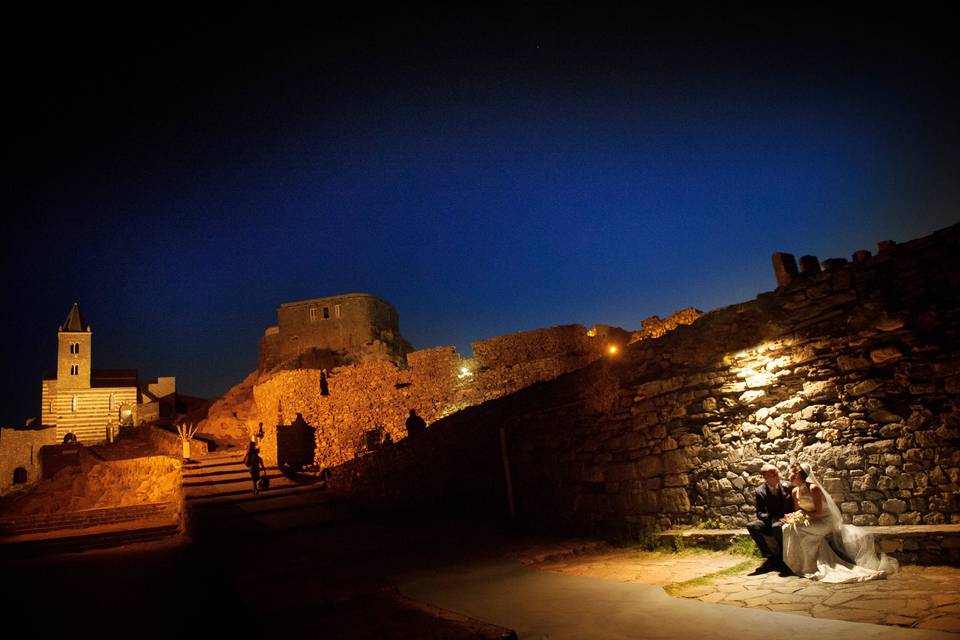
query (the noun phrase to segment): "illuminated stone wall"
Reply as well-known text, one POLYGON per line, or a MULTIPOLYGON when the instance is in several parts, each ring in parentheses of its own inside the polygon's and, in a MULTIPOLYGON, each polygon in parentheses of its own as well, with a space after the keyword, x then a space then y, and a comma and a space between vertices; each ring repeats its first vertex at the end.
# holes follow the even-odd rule
POLYGON ((411 347, 400 335, 398 314, 394 308, 384 300, 368 294, 354 293, 281 304, 278 310, 278 326, 267 328, 260 344, 259 371, 265 372, 275 368, 293 368, 286 363, 292 359, 296 361, 300 355, 315 349, 341 354, 339 362, 357 360, 363 355, 375 355, 400 363, 411 347))
POLYGON ((299 412, 310 426, 317 428, 317 462, 322 468, 340 464, 364 451, 363 438, 366 431, 381 426, 394 443, 406 436, 405 422, 412 407, 429 424, 467 407, 506 395, 540 381, 548 380, 588 364, 602 356, 603 342, 587 337, 587 330, 578 324, 502 336, 474 343, 475 358, 463 361, 453 347, 439 347, 409 353, 405 370, 388 361, 374 360, 333 369, 328 378, 330 396, 320 396, 319 371, 313 368, 276 372, 253 387, 254 408, 245 419, 247 432, 263 421, 266 436, 262 449, 266 462, 276 462, 275 424, 291 424, 299 412))
POLYGON ((643 340, 582 369, 449 417, 432 426, 432 438, 406 443, 401 453, 351 462, 334 481, 374 503, 430 502, 424 492, 458 483, 461 494, 496 505, 506 504, 498 432, 505 429, 517 513, 525 522, 555 528, 604 531, 716 521, 735 527, 754 517, 753 493, 763 461, 786 462, 797 459, 811 462, 849 521, 861 524, 960 523, 960 349, 960 272, 957 267, 959 226, 929 236, 852 262, 825 261, 829 271, 798 274, 789 285, 745 303, 716 310, 660 338, 643 340), (502 492, 502 501, 483 494, 490 487, 502 492), (383 477, 392 478, 389 491, 383 488, 383 477))
POLYGON ((12 428, 0 428, 0 496, 13 489, 21 488, 38 482, 41 478, 40 448, 49 444, 55 444, 57 440, 56 428, 48 426, 37 429, 33 428, 16 429, 12 428), (14 485, 14 474, 17 469, 23 469, 26 474, 26 483, 14 485))
POLYGON ((4 516, 63 513, 91 509, 171 502, 179 513, 182 508, 182 474, 180 461, 166 456, 150 456, 118 461, 98 461, 88 454, 82 454, 80 466, 63 468, 54 477, 39 483, 26 493, 5 505, 4 516))
POLYGON ((515 431, 518 492, 543 498, 526 502, 527 511, 547 518, 553 511, 574 522, 607 523, 614 526, 691 524, 711 519, 734 527, 754 517, 753 493, 763 461, 784 463, 797 459, 811 462, 849 521, 862 525, 960 522, 958 487, 960 480, 960 351, 960 274, 956 267, 958 228, 888 250, 856 264, 832 264, 832 270, 800 277, 789 286, 745 304, 718 310, 659 340, 646 340, 628 349, 622 359, 581 373, 583 387, 593 378, 593 397, 583 396, 575 417, 564 427, 534 417, 522 419, 515 431), (558 436, 548 447, 534 446, 551 431, 558 436))

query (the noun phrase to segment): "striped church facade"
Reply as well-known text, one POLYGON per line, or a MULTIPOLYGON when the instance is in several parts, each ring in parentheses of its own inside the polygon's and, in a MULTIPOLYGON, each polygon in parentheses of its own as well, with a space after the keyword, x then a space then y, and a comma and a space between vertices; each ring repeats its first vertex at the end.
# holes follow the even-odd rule
POLYGON ((101 442, 107 439, 107 427, 116 427, 122 424, 136 424, 137 397, 138 393, 137 386, 76 389, 69 389, 58 392, 56 380, 44 380, 42 388, 42 424, 56 426, 57 441, 61 442, 68 433, 74 434, 81 443, 88 444, 101 442))
POLYGON ((83 444, 95 444, 109 439, 108 430, 137 424, 138 403, 140 399, 137 371, 132 369, 118 370, 92 369, 92 330, 75 303, 58 332, 57 372, 55 377, 50 376, 42 381, 41 419, 42 425, 55 426, 57 441, 61 443, 67 434, 72 434, 83 444))

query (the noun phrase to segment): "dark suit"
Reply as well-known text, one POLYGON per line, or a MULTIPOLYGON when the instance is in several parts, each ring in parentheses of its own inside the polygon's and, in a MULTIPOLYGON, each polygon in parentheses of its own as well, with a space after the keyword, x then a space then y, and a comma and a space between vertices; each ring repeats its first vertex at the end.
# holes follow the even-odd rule
POLYGON ((794 511, 792 492, 792 484, 781 480, 777 489, 771 489, 764 481, 755 491, 757 519, 747 525, 748 531, 764 557, 769 558, 782 556, 782 523, 778 521, 787 513, 794 511), (776 540, 779 548, 775 554, 770 548, 764 536, 773 536, 776 540))

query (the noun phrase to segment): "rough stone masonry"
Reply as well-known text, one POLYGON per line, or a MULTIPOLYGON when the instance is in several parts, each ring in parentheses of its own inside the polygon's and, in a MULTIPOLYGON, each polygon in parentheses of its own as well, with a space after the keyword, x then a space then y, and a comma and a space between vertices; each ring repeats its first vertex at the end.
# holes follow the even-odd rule
POLYGON ((459 502, 505 510, 506 494, 503 453, 507 454, 516 516, 529 523, 568 530, 626 530, 700 523, 708 519, 739 527, 753 516, 752 492, 762 461, 809 460, 838 502, 846 520, 860 525, 960 523, 960 409, 960 270, 957 259, 960 224, 901 246, 883 242, 877 256, 858 252, 854 261, 824 260, 822 269, 805 258, 803 270, 779 269, 780 287, 751 301, 716 310, 657 339, 644 340, 575 371, 444 418, 415 441, 405 441, 376 456, 351 461, 334 469, 332 485, 378 504, 459 502), (507 448, 501 452, 499 431, 503 427, 507 448))

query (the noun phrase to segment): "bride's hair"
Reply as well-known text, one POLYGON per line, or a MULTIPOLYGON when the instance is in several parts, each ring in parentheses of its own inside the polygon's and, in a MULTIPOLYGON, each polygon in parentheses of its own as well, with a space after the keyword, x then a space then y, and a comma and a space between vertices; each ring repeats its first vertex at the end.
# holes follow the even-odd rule
POLYGON ((812 472, 812 468, 810 464, 805 462, 794 461, 790 466, 791 470, 796 467, 801 478, 805 483, 812 472))

